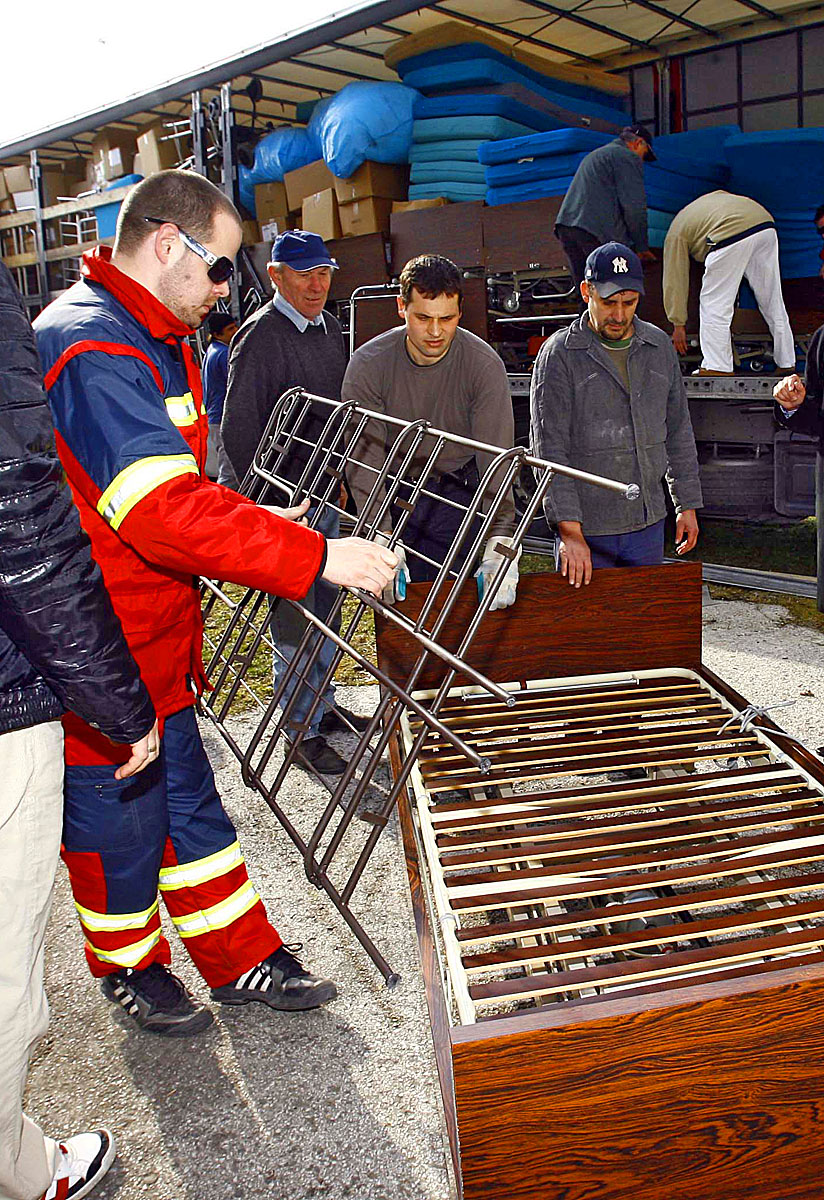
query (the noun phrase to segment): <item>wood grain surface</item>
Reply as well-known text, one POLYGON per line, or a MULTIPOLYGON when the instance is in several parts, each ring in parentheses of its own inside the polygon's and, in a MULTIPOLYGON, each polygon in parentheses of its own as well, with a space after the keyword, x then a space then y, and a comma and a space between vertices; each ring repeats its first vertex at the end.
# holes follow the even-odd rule
MULTIPOLYGON (((701 661, 701 563, 676 563, 657 567, 596 570, 591 585, 575 590, 557 573, 522 575, 514 607, 487 614, 469 653, 468 663, 497 681, 521 681, 571 675, 677 667, 697 669, 701 661)), ((420 650, 400 629, 376 618, 379 664, 392 678, 405 679, 420 650)), ((446 648, 454 651, 477 606, 474 589, 465 588, 442 640, 446 648)), ((402 607, 404 616, 416 620, 429 589, 427 584, 412 584, 402 607)), ((420 687, 435 687, 445 673, 440 661, 430 661, 421 678, 420 687)))
POLYGON ((580 1023, 475 1040, 466 1028, 452 1045, 465 1200, 723 1200, 814 1200, 821 1196, 819 1156, 824 1148, 824 1038, 824 970, 815 981, 594 1020, 578 1009, 580 1023))

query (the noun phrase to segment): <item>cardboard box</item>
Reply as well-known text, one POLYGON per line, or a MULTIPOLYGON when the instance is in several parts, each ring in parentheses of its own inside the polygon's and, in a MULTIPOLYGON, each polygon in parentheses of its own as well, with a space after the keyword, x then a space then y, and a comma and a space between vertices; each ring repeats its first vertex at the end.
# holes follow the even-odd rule
POLYGON ((370 196, 339 207, 341 229, 344 237, 360 236, 364 234, 389 231, 389 221, 393 203, 391 199, 370 196))
POLYGON ((143 131, 136 139, 137 150, 140 156, 141 175, 149 176, 163 170, 176 168, 179 164, 178 152, 174 138, 169 138, 169 132, 163 124, 158 123, 143 131))
POLYGON ((392 213, 397 213, 422 210, 444 206, 450 201, 442 196, 437 198, 428 198, 409 201, 397 201, 392 204, 392 213))
POLYGON ((36 195, 34 189, 30 189, 25 191, 12 192, 12 197, 15 211, 19 213, 28 210, 35 208, 36 195))
POLYGON ((261 240, 259 227, 257 221, 249 220, 242 221, 242 245, 253 245, 257 243, 261 240))
POLYGON ((384 164, 366 160, 353 175, 345 179, 335 178, 335 189, 339 204, 344 204, 371 197, 395 199, 405 199, 408 191, 409 169, 407 165, 384 164))
POLYGON ((31 190, 31 180, 28 164, 5 168, 3 172, 7 194, 11 195, 16 192, 25 192, 31 190))
POLYGON ((336 195, 334 189, 330 187, 305 198, 302 205, 302 228, 306 231, 315 232, 326 241, 341 237, 342 232, 336 195))
POLYGON ((281 182, 268 182, 254 186, 254 190, 257 220, 261 226, 267 225, 272 222, 276 222, 280 231, 287 227, 288 206, 285 185, 281 182))
POLYGON ((95 185, 101 185, 128 174, 132 173, 136 147, 134 134, 114 127, 106 127, 92 140, 91 153, 95 185))
POLYGON ((299 209, 306 198, 328 189, 334 189, 335 178, 322 159, 285 174, 284 181, 288 206, 290 210, 299 209))
POLYGON ((264 243, 271 244, 276 240, 282 230, 277 221, 270 221, 260 226, 261 238, 264 243))

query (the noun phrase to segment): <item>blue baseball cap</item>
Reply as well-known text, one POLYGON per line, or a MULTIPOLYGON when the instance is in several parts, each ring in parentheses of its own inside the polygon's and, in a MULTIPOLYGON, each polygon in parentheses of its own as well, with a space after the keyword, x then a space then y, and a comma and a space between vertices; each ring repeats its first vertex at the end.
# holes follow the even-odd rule
POLYGON ((584 279, 594 285, 599 296, 605 299, 620 291, 629 290, 644 294, 643 268, 640 260, 633 250, 620 242, 608 242, 592 251, 586 260, 584 279))
POLYGON ((337 270, 338 264, 329 254, 322 238, 315 233, 296 229, 281 233, 274 242, 271 253, 271 262, 283 264, 298 272, 307 272, 319 267, 329 267, 337 270))

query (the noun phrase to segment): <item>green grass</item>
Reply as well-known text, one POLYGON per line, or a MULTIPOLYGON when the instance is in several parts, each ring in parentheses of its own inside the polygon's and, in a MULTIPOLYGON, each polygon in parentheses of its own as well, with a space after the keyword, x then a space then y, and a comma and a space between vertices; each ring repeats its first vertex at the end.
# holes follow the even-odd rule
MULTIPOLYGON (((701 525, 700 557, 709 562, 796 574, 815 575, 815 518, 810 518, 792 525, 749 526, 724 522, 706 521, 701 525)), ((776 604, 785 610, 784 623, 824 631, 824 614, 819 613, 813 600, 710 584, 711 595, 716 599, 776 604)), ((272 696, 271 653, 264 645, 250 661, 245 677, 250 687, 265 704, 272 696)), ((360 686, 373 683, 375 679, 345 654, 336 670, 335 681, 343 686, 360 686)), ((362 617, 351 644, 372 661, 375 655, 374 619, 370 611, 362 617)), ((522 574, 554 571, 554 559, 545 555, 525 554, 520 562, 522 574)), ((207 623, 208 632, 214 639, 225 629, 229 619, 228 609, 219 601, 214 607, 207 623)), ((349 594, 343 605, 342 628, 346 630, 359 602, 349 594)), ((233 715, 250 711, 255 705, 241 691, 231 709, 233 715)), ((246 589, 228 583, 223 590, 234 600, 239 600, 246 589)), ((674 553, 671 544, 666 553, 674 553)))
MULTIPOLYGON (((748 524, 709 519, 702 520, 699 512, 700 533, 697 548, 688 557, 719 565, 735 566, 780 573, 812 576, 816 575, 816 521, 813 516, 794 523, 748 524)), ((670 535, 666 552, 668 556, 675 552, 670 535)))

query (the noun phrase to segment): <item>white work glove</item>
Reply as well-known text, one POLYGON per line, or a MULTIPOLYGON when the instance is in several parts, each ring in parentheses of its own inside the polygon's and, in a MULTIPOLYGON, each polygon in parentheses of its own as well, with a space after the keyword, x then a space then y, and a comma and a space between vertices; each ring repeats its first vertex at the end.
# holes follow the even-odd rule
MULTIPOLYGON (((479 602, 482 598, 485 590, 489 586, 494 575, 505 557, 495 549, 498 544, 513 549, 513 538, 495 536, 486 541, 479 569, 474 573, 477 583, 479 602)), ((510 606, 515 602, 519 575, 519 560, 523 549, 519 546, 515 556, 511 561, 500 583, 496 594, 490 606, 490 611, 500 610, 510 606)))
MULTIPOLYGON (((406 552, 402 542, 398 541, 391 549, 397 557, 398 561, 392 582, 383 589, 382 599, 385 604, 392 605, 397 601, 406 600, 407 586, 412 579, 407 565, 406 552)), ((390 535, 378 531, 375 538, 376 542, 385 547, 389 545, 390 535)))

